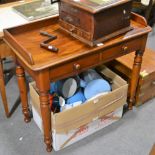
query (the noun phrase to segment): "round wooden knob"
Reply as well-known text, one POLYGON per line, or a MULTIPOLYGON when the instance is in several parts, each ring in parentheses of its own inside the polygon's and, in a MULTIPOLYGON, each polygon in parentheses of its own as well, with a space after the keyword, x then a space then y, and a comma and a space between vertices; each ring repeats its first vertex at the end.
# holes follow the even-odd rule
POLYGON ((123 46, 122 48, 125 53, 128 49, 128 47, 127 46, 123 46))
POLYGON ((80 68, 80 64, 74 64, 74 68, 75 70, 79 70, 80 68))

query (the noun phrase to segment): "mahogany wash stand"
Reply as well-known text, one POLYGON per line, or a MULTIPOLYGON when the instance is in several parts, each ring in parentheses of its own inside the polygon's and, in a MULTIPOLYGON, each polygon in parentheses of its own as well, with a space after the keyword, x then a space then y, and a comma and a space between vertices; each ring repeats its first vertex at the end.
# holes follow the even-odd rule
MULTIPOLYGON (((12 51, 3 40, 4 35, 2 31, 0 31, 0 93, 2 98, 2 102, 3 104, 6 117, 9 118, 11 115, 11 111, 8 106, 7 95, 5 87, 5 83, 3 69, 3 59, 10 57, 12 57, 14 55, 12 51)), ((0 5, 0 9, 3 8, 1 9, 6 9, 6 10, 11 7, 15 6, 20 5, 19 2, 20 1, 15 1, 17 2, 8 3, 0 5)), ((26 0, 20 4, 23 4, 28 3, 33 1, 31 0, 26 0)))
POLYGON ((143 54, 145 49, 148 33, 152 30, 147 24, 144 18, 133 13, 132 14, 131 26, 134 28, 132 30, 124 34, 105 42, 101 46, 91 47, 70 36, 70 35, 61 30, 58 24, 58 17, 54 17, 47 19, 20 26, 14 28, 4 29, 4 40, 11 48, 14 52, 17 66, 16 70, 21 98, 24 117, 25 122, 31 121, 29 108, 28 103, 26 86, 25 79, 25 71, 29 73, 36 82, 37 88, 39 89, 40 103, 43 124, 44 132, 44 141, 46 145, 48 153, 52 150, 51 128, 51 114, 49 106, 49 96, 50 82, 70 76, 74 75, 88 69, 112 60, 121 56, 135 51, 134 65, 133 65, 131 82, 130 84, 129 97, 128 101, 129 109, 131 109, 135 99, 135 93, 139 76, 142 60, 143 54), (40 48, 39 44, 43 40, 47 38, 39 34, 40 31, 46 31, 49 33, 57 36, 56 40, 52 41, 52 45, 60 49, 58 53, 53 53, 44 49, 40 48))

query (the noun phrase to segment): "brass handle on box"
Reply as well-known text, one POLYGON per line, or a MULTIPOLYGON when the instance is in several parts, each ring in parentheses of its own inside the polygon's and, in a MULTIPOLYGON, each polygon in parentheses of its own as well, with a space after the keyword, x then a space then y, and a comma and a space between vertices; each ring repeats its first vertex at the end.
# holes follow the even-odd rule
POLYGON ((80 68, 80 64, 74 64, 74 68, 75 70, 79 70, 80 68))
POLYGON ((128 48, 127 46, 123 46, 122 49, 124 52, 127 52, 128 48))

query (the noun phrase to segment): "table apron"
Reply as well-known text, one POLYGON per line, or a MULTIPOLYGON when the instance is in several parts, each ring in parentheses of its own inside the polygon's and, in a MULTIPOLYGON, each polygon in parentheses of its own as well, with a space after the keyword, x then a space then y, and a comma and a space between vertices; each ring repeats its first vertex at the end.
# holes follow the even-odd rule
POLYGON ((81 57, 54 67, 49 68, 50 74, 50 80, 53 81, 65 78, 71 76, 75 75, 83 71, 96 66, 112 60, 119 57, 138 50, 143 50, 145 47, 147 35, 143 37, 139 38, 136 38, 132 40, 126 41, 122 43, 118 44, 104 50, 98 51, 95 53, 81 57), (78 66, 78 68, 75 67, 78 66))

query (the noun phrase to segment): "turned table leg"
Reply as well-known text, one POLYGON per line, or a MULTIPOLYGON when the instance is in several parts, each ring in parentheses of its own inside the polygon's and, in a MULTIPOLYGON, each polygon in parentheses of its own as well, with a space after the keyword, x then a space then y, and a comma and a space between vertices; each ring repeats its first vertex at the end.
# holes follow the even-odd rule
POLYGON ((40 92, 40 99, 41 111, 43 123, 44 131, 44 141, 46 145, 47 148, 45 149, 49 152, 53 151, 52 150, 52 142, 51 135, 52 137, 51 132, 51 116, 49 106, 49 95, 47 91, 45 92, 40 92))
POLYGON ((26 82, 24 69, 20 66, 17 66, 16 69, 16 74, 18 82, 20 94, 22 106, 22 110, 24 115, 24 120, 26 123, 30 122, 31 118, 30 116, 30 112, 28 104, 27 91, 26 82))
POLYGON ((44 141, 46 145, 46 150, 49 152, 53 151, 52 150, 52 145, 51 124, 51 112, 49 104, 49 95, 50 83, 49 76, 48 72, 43 72, 39 74, 37 78, 38 78, 37 82, 37 86, 39 90, 40 104, 42 119, 43 123, 44 135, 44 141))
POLYGON ((136 52, 134 62, 133 67, 131 79, 130 84, 129 95, 130 93, 128 102, 129 108, 129 110, 132 110, 132 107, 135 102, 135 95, 138 82, 139 78, 140 71, 141 67, 143 52, 144 51, 139 51, 141 50, 137 51, 136 52))
POLYGON ((2 101, 4 108, 6 116, 7 117, 11 116, 9 114, 9 110, 7 100, 5 88, 5 84, 4 79, 3 68, 2 61, 0 58, 0 89, 2 100, 2 101))

